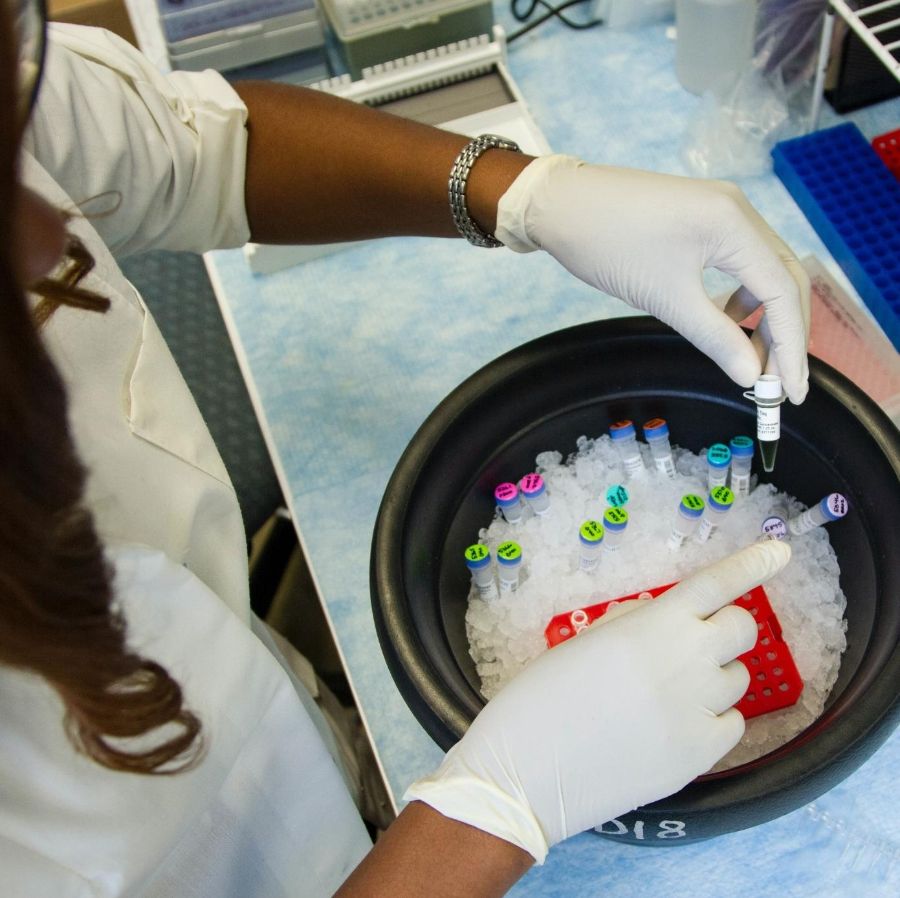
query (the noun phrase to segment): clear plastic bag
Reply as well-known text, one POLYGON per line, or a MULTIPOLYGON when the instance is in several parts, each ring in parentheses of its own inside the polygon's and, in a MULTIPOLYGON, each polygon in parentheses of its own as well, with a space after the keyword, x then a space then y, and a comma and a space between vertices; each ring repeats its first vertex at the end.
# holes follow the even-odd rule
POLYGON ((814 79, 819 39, 827 0, 760 0, 752 65, 741 76, 732 90, 720 97, 705 94, 697 113, 688 125, 682 145, 682 158, 690 173, 699 177, 733 178, 759 175, 771 171, 770 149, 778 141, 805 131, 809 89, 814 79))

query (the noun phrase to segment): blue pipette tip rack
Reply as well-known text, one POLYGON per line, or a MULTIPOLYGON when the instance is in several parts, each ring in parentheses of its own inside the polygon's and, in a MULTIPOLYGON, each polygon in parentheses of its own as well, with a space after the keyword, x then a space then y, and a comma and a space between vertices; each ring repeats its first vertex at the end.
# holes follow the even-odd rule
POLYGON ((778 143, 772 150, 775 171, 896 348, 900 348, 900 183, 854 124, 848 123, 778 143))

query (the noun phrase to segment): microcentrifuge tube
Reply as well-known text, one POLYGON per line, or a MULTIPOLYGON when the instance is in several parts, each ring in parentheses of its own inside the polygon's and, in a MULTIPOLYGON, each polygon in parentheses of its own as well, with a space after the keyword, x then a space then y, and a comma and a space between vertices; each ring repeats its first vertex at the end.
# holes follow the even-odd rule
POLYGON ((580 547, 579 564, 580 570, 591 571, 596 568, 600 559, 601 549, 604 537, 604 528, 598 521, 588 520, 583 523, 579 530, 579 543, 580 547))
POLYGON ((734 494, 728 487, 718 486, 710 492, 706 503, 696 535, 698 542, 706 542, 722 521, 732 506, 734 499, 734 494))
POLYGON ((731 482, 730 487, 737 497, 745 497, 749 495, 750 478, 754 448, 752 439, 747 436, 735 436, 730 440, 731 460, 731 482))
POLYGON ((798 536, 804 534, 817 527, 840 519, 845 516, 849 508, 849 504, 844 496, 839 493, 832 493, 822 499, 815 505, 788 521, 788 528, 792 536, 798 536))
POLYGON ((628 513, 621 507, 610 507, 605 510, 603 517, 604 538, 602 544, 602 549, 609 551, 616 551, 624 536, 628 521, 628 513))
POLYGON ((669 549, 675 550, 681 547, 685 540, 696 530, 701 518, 705 504, 704 500, 696 494, 686 494, 682 496, 667 544, 669 549))
POLYGON ((519 575, 522 562, 522 550, 518 543, 511 541, 506 541, 498 546, 496 551, 498 566, 498 572, 500 591, 505 592, 515 591, 518 586, 519 575))
POLYGON ((644 436, 650 448, 655 465, 658 470, 671 478, 675 478, 675 469, 669 439, 669 429, 665 420, 661 418, 654 418, 642 425, 644 436))
POLYGON ((764 471, 770 474, 774 469, 775 461, 780 435, 780 406, 785 398, 780 377, 776 375, 762 375, 757 381, 753 391, 744 391, 744 397, 753 400, 757 406, 757 434, 764 471))
POLYGON ((526 474, 519 482, 519 488, 527 503, 537 515, 544 515, 550 508, 550 500, 542 475, 535 473, 526 474))
POLYGON ((708 477, 708 491, 710 492, 717 487, 726 485, 731 461, 731 452, 728 446, 722 443, 715 443, 708 448, 706 457, 708 477))
POLYGON ((624 467, 627 476, 632 477, 639 475, 644 471, 644 465, 636 438, 636 433, 632 420, 623 420, 611 425, 609 431, 611 440, 616 448, 624 467))
POLYGON ((471 573, 473 582, 483 599, 496 593, 490 552, 488 548, 482 544, 475 544, 468 547, 464 554, 466 565, 471 573))
POLYGON ((523 511, 517 487, 514 483, 505 482, 500 484, 495 488, 494 493, 495 500, 505 519, 510 523, 517 523, 522 519, 523 511))

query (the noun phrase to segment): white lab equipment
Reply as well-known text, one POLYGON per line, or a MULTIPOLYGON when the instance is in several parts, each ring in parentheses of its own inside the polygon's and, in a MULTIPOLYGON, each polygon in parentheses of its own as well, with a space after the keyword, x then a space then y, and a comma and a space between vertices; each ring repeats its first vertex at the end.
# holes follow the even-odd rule
POLYGON ((667 544, 669 550, 675 550, 681 547, 686 539, 695 532, 699 524, 705 505, 704 499, 696 494, 684 494, 680 500, 667 544))
POLYGON ((734 503, 734 494, 728 487, 718 486, 710 492, 706 503, 696 535, 698 542, 706 542, 722 522, 734 503))
POLYGON ((756 0, 676 0, 676 21, 677 31, 675 61, 676 76, 683 87, 692 93, 699 95, 710 92, 719 97, 726 95, 735 85, 743 72, 749 68, 752 56, 757 8, 756 0))
POLYGON ((636 431, 632 421, 627 419, 615 423, 609 427, 609 434, 622 462, 627 476, 632 477, 639 475, 644 471, 644 465, 636 438, 636 431))
POLYGON ((836 521, 845 516, 849 508, 849 504, 843 495, 835 492, 824 497, 815 505, 788 521, 788 528, 791 535, 796 536, 802 535, 819 526, 836 521))
POLYGON ((675 475, 675 470, 669 438, 669 429, 666 421, 661 418, 654 418, 642 425, 644 436, 650 448, 654 463, 657 469, 672 479, 675 475))

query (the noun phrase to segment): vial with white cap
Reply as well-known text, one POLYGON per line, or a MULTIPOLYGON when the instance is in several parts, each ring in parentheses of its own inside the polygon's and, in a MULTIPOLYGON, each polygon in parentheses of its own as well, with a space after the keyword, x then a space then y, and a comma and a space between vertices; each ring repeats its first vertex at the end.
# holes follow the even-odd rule
POLYGON ((550 508, 550 501, 544 480, 540 474, 534 473, 529 473, 520 480, 518 486, 528 506, 538 515, 544 515, 550 508))
POLYGON ((498 565, 498 573, 500 592, 511 592, 517 590, 520 571, 523 557, 520 545, 513 541, 507 541, 500 544, 497 548, 496 553, 498 565))
POLYGON ((726 486, 717 486, 709 494, 696 535, 698 542, 706 542, 723 520, 725 516, 732 506, 734 499, 734 493, 726 486))
POLYGON ((684 494, 680 501, 667 545, 670 550, 675 550, 681 547, 686 539, 694 533, 698 526, 704 509, 705 503, 701 496, 694 494, 684 494))
POLYGON ((788 521, 788 529, 792 536, 802 535, 819 526, 838 520, 846 515, 849 508, 849 503, 841 493, 832 493, 823 498, 815 505, 788 521))
POLYGON ((623 420, 612 424, 609 430, 610 437, 617 451, 622 462, 627 476, 632 477, 639 475, 644 471, 644 465, 636 438, 636 432, 632 420, 623 420))
POLYGON ((515 483, 505 482, 498 485, 494 491, 494 498, 504 517, 511 524, 517 523, 522 520, 523 510, 519 495, 518 488, 515 483))
POLYGON ((722 443, 715 443, 708 448, 706 458, 707 462, 708 488, 710 492, 717 487, 726 485, 731 461, 731 452, 728 446, 722 443))
POLYGON ((781 378, 776 375, 763 375, 757 380, 753 391, 744 391, 744 397, 753 400, 757 407, 757 434, 764 471, 770 474, 774 469, 775 461, 780 434, 780 406, 786 398, 783 392, 781 378))
POLYGON ((731 482, 730 486, 736 497, 745 497, 749 495, 749 486, 754 448, 752 439, 747 436, 735 436, 730 440, 731 460, 731 482))
POLYGON ((666 421, 661 418, 654 418, 642 425, 644 436, 650 448, 656 469, 671 478, 675 478, 675 468, 669 438, 669 429, 666 421))
POLYGON ((594 520, 586 520, 579 529, 579 544, 580 548, 579 563, 580 570, 591 571, 596 568, 600 559, 602 545, 604 538, 604 528, 600 523, 594 520))
POLYGON ((604 531, 604 536, 601 549, 608 551, 616 551, 624 536, 628 523, 628 513, 622 507, 610 507, 605 510, 602 523, 604 531))
POLYGON ((482 598, 486 598, 496 594, 496 587, 494 583, 494 575, 490 551, 487 546, 480 544, 475 544, 468 547, 464 554, 466 565, 470 572, 474 583, 482 598))

